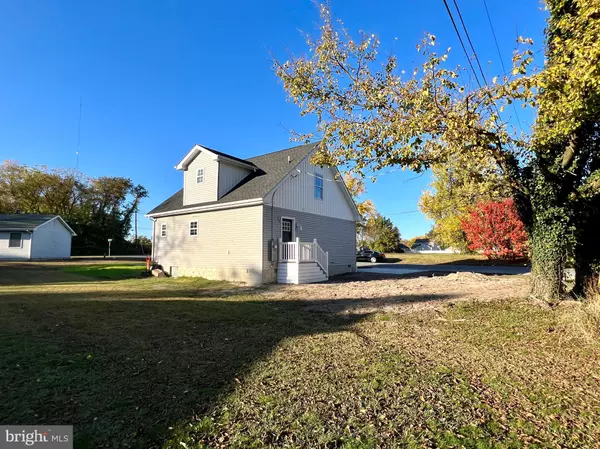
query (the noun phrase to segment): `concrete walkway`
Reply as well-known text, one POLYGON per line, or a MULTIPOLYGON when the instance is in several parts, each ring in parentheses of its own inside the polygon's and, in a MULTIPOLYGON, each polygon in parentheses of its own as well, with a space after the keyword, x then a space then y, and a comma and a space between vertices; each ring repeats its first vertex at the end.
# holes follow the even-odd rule
POLYGON ((483 266, 455 265, 450 264, 444 265, 417 265, 407 264, 383 263, 357 262, 359 271, 364 272, 387 274, 409 274, 423 272, 471 272, 483 274, 514 275, 530 273, 530 267, 520 266, 483 266))

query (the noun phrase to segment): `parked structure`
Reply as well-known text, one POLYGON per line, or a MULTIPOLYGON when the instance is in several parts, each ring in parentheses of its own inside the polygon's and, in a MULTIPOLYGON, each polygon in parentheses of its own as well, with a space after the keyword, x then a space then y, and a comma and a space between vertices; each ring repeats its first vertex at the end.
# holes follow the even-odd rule
POLYGON ((208 278, 241 281, 253 284, 274 282, 297 283, 322 281, 332 275, 355 271, 356 221, 360 219, 357 209, 336 168, 315 166, 310 161, 311 155, 317 150, 319 143, 312 143, 258 156, 245 160, 196 144, 175 168, 183 172, 184 188, 146 214, 153 220, 153 259, 174 276, 200 276, 208 278))
POLYGON ((56 215, 24 214, 0 214, 0 259, 7 260, 62 259, 69 259, 71 252, 71 240, 76 234, 60 216, 56 215))

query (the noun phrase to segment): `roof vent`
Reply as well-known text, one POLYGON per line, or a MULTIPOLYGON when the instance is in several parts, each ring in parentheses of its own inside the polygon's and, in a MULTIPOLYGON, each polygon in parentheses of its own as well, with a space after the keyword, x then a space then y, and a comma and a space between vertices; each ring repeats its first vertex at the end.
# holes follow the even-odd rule
POLYGON ((288 164, 291 163, 291 156, 288 155, 287 160, 288 164))

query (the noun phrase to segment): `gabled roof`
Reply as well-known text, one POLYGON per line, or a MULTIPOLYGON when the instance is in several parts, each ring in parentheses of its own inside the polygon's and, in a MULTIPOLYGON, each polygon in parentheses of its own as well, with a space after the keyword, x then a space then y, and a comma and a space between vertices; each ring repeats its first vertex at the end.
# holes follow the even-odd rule
POLYGON ((147 216, 174 211, 196 208, 200 206, 209 206, 253 199, 262 198, 268 193, 280 182, 305 158, 319 146, 320 142, 316 142, 282 150, 242 160, 256 167, 255 171, 243 180, 217 201, 207 202, 197 204, 183 205, 183 188, 179 191, 149 212, 147 216))
POLYGON ((225 160, 234 164, 243 166, 249 169, 255 169, 256 167, 251 163, 246 160, 238 158, 216 150, 197 144, 196 144, 175 167, 178 170, 186 170, 193 160, 202 152, 206 152, 213 155, 216 160, 225 160))
POLYGON ((59 220, 73 236, 77 235, 60 216, 51 214, 0 214, 0 230, 5 232, 10 231, 33 232, 38 227, 50 221, 55 219, 59 220))

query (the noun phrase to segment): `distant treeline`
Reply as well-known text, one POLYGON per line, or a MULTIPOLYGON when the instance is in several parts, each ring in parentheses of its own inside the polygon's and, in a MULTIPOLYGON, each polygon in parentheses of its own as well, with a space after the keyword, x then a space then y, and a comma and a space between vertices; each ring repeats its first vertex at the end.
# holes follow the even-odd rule
POLYGON ((148 238, 141 241, 126 240, 132 229, 132 221, 142 199, 148 196, 148 192, 143 186, 134 184, 131 179, 119 177, 105 177, 91 178, 75 170, 63 169, 49 169, 45 166, 31 167, 7 161, 0 166, 0 213, 16 213, 57 214, 64 218, 77 234, 72 243, 72 255, 101 255, 107 252, 107 239, 112 238, 112 254, 141 254, 150 250, 148 238))

